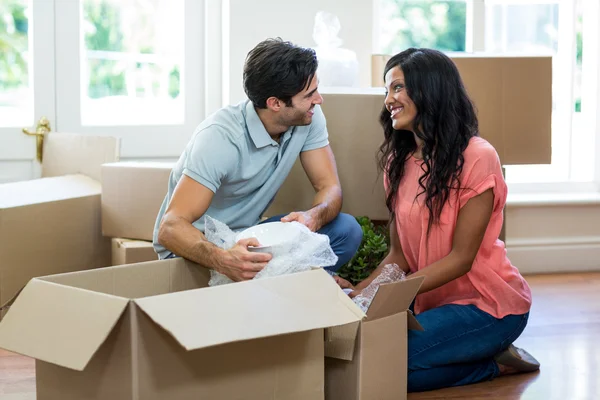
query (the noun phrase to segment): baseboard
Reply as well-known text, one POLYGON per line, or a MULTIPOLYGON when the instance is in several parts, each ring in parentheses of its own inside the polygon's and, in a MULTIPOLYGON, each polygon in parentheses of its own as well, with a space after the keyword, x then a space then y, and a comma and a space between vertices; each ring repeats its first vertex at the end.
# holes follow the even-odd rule
POLYGON ((538 240, 521 240, 507 241, 507 252, 512 264, 516 266, 523 275, 549 273, 581 272, 600 271, 600 237, 583 237, 579 238, 569 237, 567 238, 546 238, 538 240))

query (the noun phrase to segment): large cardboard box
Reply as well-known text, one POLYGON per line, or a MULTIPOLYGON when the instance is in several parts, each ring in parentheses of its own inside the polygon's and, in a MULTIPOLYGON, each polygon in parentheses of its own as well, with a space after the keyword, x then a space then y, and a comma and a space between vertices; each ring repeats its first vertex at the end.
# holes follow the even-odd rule
MULTIPOLYGON (((387 220, 389 214, 385 205, 385 196, 382 179, 377 170, 377 153, 383 137, 382 129, 377 121, 383 104, 383 95, 378 91, 373 90, 360 93, 322 93, 323 99, 322 109, 326 117, 330 144, 336 160, 337 169, 343 193, 342 211, 355 216, 367 216, 375 220, 387 220)), ((300 162, 298 160, 293 167, 270 207, 266 210, 266 216, 270 216, 308 209, 312 204, 315 192, 300 162)))
POLYGON ((100 163, 118 160, 119 142, 116 138, 69 134, 52 133, 46 136, 42 169, 42 178, 25 181, 0 184, 0 304, 5 306, 14 296, 33 277, 108 266, 111 258, 110 241, 101 235, 100 183, 95 178, 99 177, 100 163))
POLYGON ((119 238, 111 238, 112 256, 112 261, 111 265, 115 266, 120 265, 130 264, 158 260, 158 256, 154 249, 152 242, 119 238))
POLYGON ((109 163, 102 165, 102 231, 104 236, 151 241, 153 236, 154 225, 161 205, 167 193, 169 177, 174 164, 166 162, 120 162, 118 163, 109 163))
MULTIPOLYGON (((551 143, 551 131, 550 126, 552 109, 551 82, 551 57, 516 57, 512 58, 492 57, 454 57, 477 108, 480 125, 480 135, 495 147, 503 164, 537 164, 550 163, 551 143)), ((342 211, 357 216, 366 216, 376 220, 387 220, 390 215, 385 205, 383 178, 379 172, 377 156, 383 140, 383 132, 378 119, 384 104, 384 88, 369 88, 324 92, 322 108, 327 120, 330 144, 336 158, 337 168, 344 196, 342 211)), ((300 163, 296 162, 284 184, 265 215, 270 216, 308 208, 312 203, 314 191, 300 163)))
POLYGON ((359 324, 357 333, 352 324, 331 329, 328 333, 326 352, 326 400, 342 400, 407 400, 407 329, 423 330, 409 308, 423 281, 423 277, 381 285, 370 306, 366 317, 359 324))
MULTIPOLYGON (((504 165, 525 164, 549 164, 551 160, 552 71, 552 56, 513 56, 478 53, 448 53, 449 56, 457 66, 467 90, 477 109, 481 136, 487 139, 496 148, 504 165)), ((385 65, 391 56, 387 55, 372 55, 372 87, 384 87, 383 74, 385 65)))
POLYGON ((274 399, 297 400, 323 399, 325 387, 324 358, 324 329, 348 324, 356 326, 364 315, 326 272, 320 269, 294 274, 207 288, 210 271, 180 258, 32 279, 25 287, 0 325, 0 347, 36 359, 37 400, 42 400, 207 399, 274 399))
POLYGON ((110 241, 101 235, 100 220, 100 183, 84 175, 69 175, 5 184, 0 185, 0 303, 5 304, 33 277, 79 270, 83 268, 96 268, 110 265, 110 241))

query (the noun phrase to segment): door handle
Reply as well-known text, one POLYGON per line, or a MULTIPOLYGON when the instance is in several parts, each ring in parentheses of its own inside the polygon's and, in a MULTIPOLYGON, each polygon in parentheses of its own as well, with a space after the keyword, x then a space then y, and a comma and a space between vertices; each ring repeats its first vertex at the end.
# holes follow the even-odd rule
POLYGON ((38 122, 35 132, 30 132, 27 128, 23 128, 22 131, 24 134, 36 137, 36 157, 39 162, 42 163, 43 153, 43 147, 44 135, 50 132, 51 128, 49 120, 45 117, 42 117, 38 122))

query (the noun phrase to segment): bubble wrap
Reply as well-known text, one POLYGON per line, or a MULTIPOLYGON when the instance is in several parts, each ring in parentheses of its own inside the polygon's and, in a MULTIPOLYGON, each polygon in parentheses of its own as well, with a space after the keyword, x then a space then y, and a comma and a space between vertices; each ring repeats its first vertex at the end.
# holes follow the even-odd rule
MULTIPOLYGON (((319 267, 335 265, 339 259, 330 247, 329 236, 312 232, 304 225, 297 222, 291 222, 298 230, 298 235, 295 236, 293 241, 272 247, 272 258, 267 264, 265 268, 256 275, 254 279, 257 279, 309 270, 313 267, 319 267)), ((205 235, 208 241, 223 249, 229 249, 235 245, 237 233, 233 231, 225 224, 206 215, 205 222, 205 235)), ((211 278, 208 286, 214 286, 233 282, 230 278, 211 269, 211 278)))
POLYGON ((379 287, 381 284, 394 282, 407 279, 405 273, 396 263, 392 264, 386 264, 383 268, 381 274, 376 277, 366 288, 361 291, 361 293, 354 297, 353 301, 361 308, 363 312, 367 313, 370 305, 377 292, 379 287))

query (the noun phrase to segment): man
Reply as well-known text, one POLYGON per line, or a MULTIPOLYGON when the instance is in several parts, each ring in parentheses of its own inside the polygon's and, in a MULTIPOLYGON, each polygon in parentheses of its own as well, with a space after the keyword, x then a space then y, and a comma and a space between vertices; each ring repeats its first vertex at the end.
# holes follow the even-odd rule
POLYGON ((210 243, 203 234, 205 214, 224 223, 234 230, 240 230, 257 224, 284 181, 298 156, 306 173, 316 192, 312 207, 308 210, 275 217, 268 220, 296 221, 305 225, 313 231, 328 235, 333 250, 340 259, 335 266, 323 266, 335 271, 352 258, 362 239, 362 231, 355 219, 347 214, 340 214, 342 194, 334 157, 329 145, 325 118, 320 107, 323 100, 318 91, 316 71, 318 64, 314 50, 302 48, 280 39, 269 39, 258 44, 247 56, 244 68, 244 88, 249 100, 221 109, 200 124, 170 175, 167 194, 157 217, 154 234, 154 246, 161 259, 180 256, 217 271, 236 281, 251 279, 271 260, 271 255, 248 251, 248 246, 258 246, 256 239, 241 240, 229 250, 223 250, 210 243))

